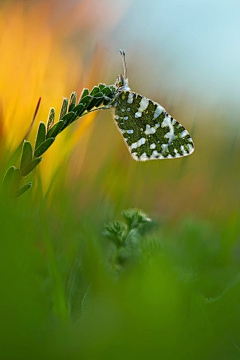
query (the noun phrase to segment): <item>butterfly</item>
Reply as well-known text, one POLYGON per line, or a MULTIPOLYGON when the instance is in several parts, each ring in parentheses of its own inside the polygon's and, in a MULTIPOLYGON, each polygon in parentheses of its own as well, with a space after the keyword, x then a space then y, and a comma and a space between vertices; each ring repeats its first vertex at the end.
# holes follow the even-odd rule
POLYGON ((120 49, 124 72, 124 75, 118 75, 115 82, 116 93, 112 103, 114 110, 114 118, 117 126, 121 133, 131 155, 136 161, 143 161, 157 159, 171 159, 190 155, 194 150, 194 144, 187 130, 171 116, 167 112, 160 104, 151 100, 146 97, 132 91, 131 90, 128 83, 126 62, 125 57, 125 51, 120 49))

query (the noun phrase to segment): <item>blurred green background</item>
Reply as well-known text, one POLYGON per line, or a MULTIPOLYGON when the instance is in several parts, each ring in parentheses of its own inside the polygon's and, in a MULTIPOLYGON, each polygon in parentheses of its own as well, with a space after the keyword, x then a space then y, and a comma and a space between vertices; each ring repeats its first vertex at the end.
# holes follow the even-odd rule
POLYGON ((0 338, 2 359, 240 359, 239 263, 240 259, 239 186, 240 178, 239 155, 240 150, 238 97, 239 89, 239 22, 237 16, 240 5, 237 1, 116 1, 101 0, 43 1, 2 1, 0 7, 1 48, 0 109, 0 179, 11 164, 11 156, 29 127, 38 98, 42 96, 42 103, 30 140, 34 142, 38 122, 46 120, 50 106, 60 109, 62 98, 76 90, 80 96, 83 87, 91 88, 99 82, 113 84, 117 75, 122 72, 118 48, 126 48, 129 80, 132 90, 157 101, 190 132, 195 144, 195 154, 183 159, 138 163, 132 160, 112 119, 111 110, 87 115, 62 133, 32 176, 33 189, 12 203, 0 202, 1 291, 0 295, 0 338), (130 208, 142 209, 153 221, 145 228, 137 221, 127 226, 123 211, 130 208), (122 246, 116 246, 124 233, 122 246))

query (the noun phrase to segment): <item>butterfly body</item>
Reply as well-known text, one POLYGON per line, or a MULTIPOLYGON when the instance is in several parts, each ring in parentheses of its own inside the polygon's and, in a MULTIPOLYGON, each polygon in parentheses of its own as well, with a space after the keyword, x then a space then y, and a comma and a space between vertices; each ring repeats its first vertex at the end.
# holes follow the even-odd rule
POLYGON ((124 68, 124 75, 118 75, 115 85, 118 90, 112 105, 115 110, 114 119, 123 137, 131 155, 135 160, 142 161, 157 159, 167 159, 181 157, 189 155, 194 151, 194 147, 193 142, 187 130, 172 117, 171 117, 161 105, 145 97, 130 90, 126 73, 125 53, 121 51, 124 68))

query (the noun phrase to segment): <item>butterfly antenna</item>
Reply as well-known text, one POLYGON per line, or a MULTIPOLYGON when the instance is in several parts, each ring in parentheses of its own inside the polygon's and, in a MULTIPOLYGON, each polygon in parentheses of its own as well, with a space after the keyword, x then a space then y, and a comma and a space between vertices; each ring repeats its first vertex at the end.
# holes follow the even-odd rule
POLYGON ((127 69, 125 57, 125 50, 119 49, 119 50, 121 57, 123 65, 124 74, 123 74, 125 79, 127 79, 127 69))

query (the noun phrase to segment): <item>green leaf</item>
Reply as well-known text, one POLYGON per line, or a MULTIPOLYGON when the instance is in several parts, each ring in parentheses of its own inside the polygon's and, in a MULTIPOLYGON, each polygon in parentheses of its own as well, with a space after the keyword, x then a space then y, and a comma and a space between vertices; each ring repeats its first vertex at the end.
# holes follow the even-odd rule
POLYGON ((63 98, 63 100, 60 113, 59 120, 59 121, 62 120, 63 116, 67 113, 68 104, 68 100, 67 98, 63 98))
POLYGON ((91 110, 95 105, 97 103, 101 103, 103 99, 98 99, 103 97, 103 93, 101 93, 98 86, 95 86, 92 90, 90 94, 82 98, 81 102, 85 107, 87 111, 91 110))
POLYGON ((114 221, 104 226, 106 227, 105 228, 104 235, 105 236, 111 241, 119 248, 123 246, 124 246, 124 242, 126 234, 126 227, 122 222, 116 221, 114 221))
POLYGON ((71 112, 74 107, 76 106, 77 96, 76 92, 72 92, 71 96, 70 94, 69 105, 68 112, 71 112))
POLYGON ((123 216, 127 225, 129 229, 132 229, 141 227, 147 223, 147 224, 151 222, 152 221, 146 214, 141 211, 137 209, 130 209, 123 212, 123 216))
POLYGON ((100 83, 99 85, 98 83, 99 90, 102 91, 106 86, 106 84, 100 83))
POLYGON ((13 176, 13 174, 16 168, 15 166, 11 166, 6 172, 3 179, 2 184, 2 190, 4 191, 8 189, 6 188, 8 188, 13 176))
MULTIPOLYGON (((76 113, 72 111, 68 113, 63 117, 62 121, 64 122, 65 126, 65 127, 75 120, 75 118, 77 118, 78 117, 76 113)), ((77 106, 79 106, 78 104, 77 106)))
POLYGON ((40 122, 37 135, 35 145, 35 149, 39 147, 41 143, 45 141, 46 137, 46 128, 44 123, 42 122, 40 122))
POLYGON ((87 110, 89 110, 94 107, 97 107, 101 105, 104 99, 103 94, 102 92, 99 92, 95 94, 93 99, 92 99, 88 105, 87 110))
MULTIPOLYGON (((32 172, 35 167, 39 164, 42 159, 43 158, 39 157, 34 159, 29 163, 21 170, 21 174, 22 176, 26 176, 31 172, 32 172)), ((42 146, 41 144, 40 147, 42 146)))
POLYGON ((68 113, 63 117, 62 121, 64 122, 63 128, 62 126, 61 132, 69 125, 74 121, 78 119, 78 115, 74 112, 72 111, 68 113))
POLYGON ((82 97, 80 104, 79 102, 79 106, 81 104, 84 106, 85 110, 91 100, 91 96, 89 95, 85 96, 83 99, 82 97))
POLYGON ((16 198, 21 196, 22 195, 29 189, 32 187, 32 182, 30 182, 24 185, 20 188, 17 190, 16 194, 16 198))
POLYGON ((81 92, 79 103, 80 103, 83 98, 88 95, 89 95, 89 89, 85 88, 82 90, 82 94, 81 92))
POLYGON ((22 170, 27 164, 31 162, 32 158, 32 147, 30 142, 26 141, 24 141, 23 146, 22 154, 21 159, 20 170, 22 173, 22 170))
POLYGON ((76 117, 78 117, 82 115, 85 110, 85 108, 83 104, 81 103, 77 105, 73 110, 73 112, 77 114, 76 117))
POLYGON ((47 132, 49 132, 49 131, 52 127, 54 123, 55 117, 55 110, 52 106, 49 111, 47 123, 47 132))
POLYGON ((104 98, 103 97, 103 93, 101 92, 99 92, 91 98, 89 102, 86 106, 86 110, 89 111, 94 107, 98 106, 95 104, 101 104, 103 102, 104 98))
POLYGON ((100 91, 98 86, 94 86, 91 92, 90 93, 91 96, 93 96, 99 92, 100 91))
POLYGON ((54 138, 60 133, 62 128, 63 128, 64 124, 65 123, 61 120, 62 121, 57 122, 49 131, 47 134, 46 139, 48 139, 52 137, 54 138))
POLYGON ((39 157, 40 156, 51 146, 55 139, 56 138, 52 137, 46 140, 35 150, 34 155, 35 157, 39 157))
POLYGON ((7 171, 3 179, 2 185, 2 189, 3 193, 14 198, 15 196, 15 194, 18 189, 20 181, 20 173, 19 169, 14 166, 11 166, 7 171))
POLYGON ((115 87, 111 86, 106 86, 105 88, 101 89, 102 92, 104 96, 104 100, 103 103, 104 105, 108 105, 113 99, 116 93, 116 91, 115 87))
POLYGON ((83 111, 82 109, 81 114, 86 110, 88 111, 91 110, 94 105, 91 105, 91 104, 94 99, 91 95, 88 95, 84 97, 79 104, 79 105, 83 105, 83 111))

